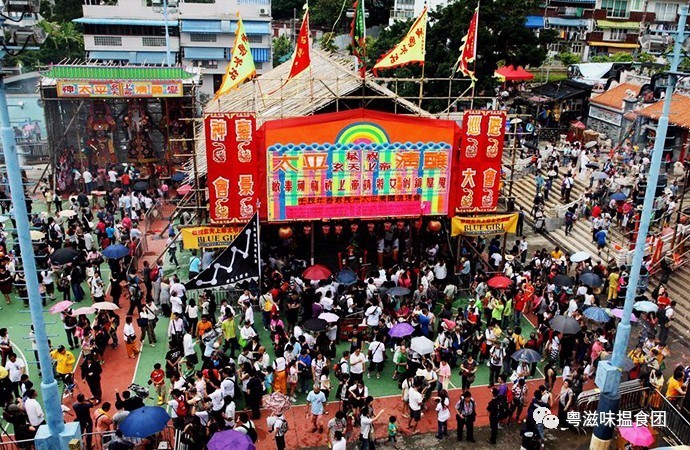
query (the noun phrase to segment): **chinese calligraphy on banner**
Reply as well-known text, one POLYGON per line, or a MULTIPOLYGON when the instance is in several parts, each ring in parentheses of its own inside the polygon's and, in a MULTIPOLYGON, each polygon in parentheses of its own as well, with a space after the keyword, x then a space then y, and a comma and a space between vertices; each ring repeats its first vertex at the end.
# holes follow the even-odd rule
POLYGON ((459 159, 457 183, 455 187, 456 203, 456 212, 494 211, 496 209, 501 181, 501 164, 504 141, 506 118, 505 111, 470 110, 465 112, 463 119, 459 159))
POLYGON ((247 113, 211 113, 205 115, 204 121, 207 164, 210 218, 213 223, 233 222, 237 221, 246 222, 254 215, 259 193, 259 176, 258 157, 256 149, 256 130, 255 117, 247 113))
POLYGON ((265 126, 268 221, 305 220, 328 218, 351 218, 412 217, 447 214, 452 152, 456 126, 452 121, 403 117, 390 114, 361 110, 321 115, 314 117, 267 122, 265 126))
POLYGON ((137 98, 180 97, 183 95, 183 87, 181 82, 177 81, 139 81, 123 82, 115 81, 111 82, 105 81, 57 81, 57 93, 58 97, 106 98, 137 98))

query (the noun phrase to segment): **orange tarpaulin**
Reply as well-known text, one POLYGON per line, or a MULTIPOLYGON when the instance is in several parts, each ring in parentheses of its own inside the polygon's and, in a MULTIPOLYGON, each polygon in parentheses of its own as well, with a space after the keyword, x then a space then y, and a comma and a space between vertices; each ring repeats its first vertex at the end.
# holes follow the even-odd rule
POLYGON ((511 65, 500 68, 495 71, 494 76, 498 78, 502 81, 524 81, 531 80, 535 77, 533 74, 527 71, 521 66, 517 67, 511 65))

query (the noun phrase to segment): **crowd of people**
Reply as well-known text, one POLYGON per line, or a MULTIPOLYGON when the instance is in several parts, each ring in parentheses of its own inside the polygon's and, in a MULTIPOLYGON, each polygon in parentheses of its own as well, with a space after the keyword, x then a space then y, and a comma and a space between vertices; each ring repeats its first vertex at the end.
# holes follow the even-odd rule
MULTIPOLYGON (((294 425, 280 412, 261 417, 265 395, 279 392, 294 402, 307 401, 310 432, 323 434, 324 442, 339 450, 354 442, 363 450, 376 448, 376 430, 382 427, 393 447, 401 434, 416 434, 423 414, 436 414, 438 440, 447 439, 449 426, 456 425, 456 439, 475 442, 474 425, 478 415, 488 414, 491 432, 489 444, 496 444, 501 426, 520 422, 524 448, 531 450, 543 445, 545 428, 533 420, 532 411, 541 406, 557 411, 562 427, 599 363, 610 355, 616 331, 614 318, 598 324, 587 318, 587 309, 619 307, 627 289, 628 269, 594 256, 574 264, 562 249, 534 249, 522 234, 504 251, 498 238, 464 238, 456 248, 436 226, 423 227, 422 221, 324 225, 319 236, 359 277, 344 284, 335 275, 317 280, 306 279, 303 237, 266 239, 261 284, 235 298, 222 291, 189 292, 181 278, 164 269, 179 266, 175 245, 169 248, 168 261, 137 264, 135 251, 142 236, 138 222, 164 193, 159 189, 136 191, 120 184, 120 178, 95 209, 84 193, 69 201, 73 213, 59 219, 44 213, 32 215, 33 224, 44 231, 45 239, 35 245, 45 305, 68 299, 76 303, 61 313, 66 338, 53 339, 52 356, 56 375, 64 385, 64 395, 74 397, 73 412, 84 433, 112 431, 154 391, 154 403, 166 407, 184 445, 204 446, 215 432, 232 428, 257 441, 256 421, 265 418, 279 450, 285 449, 285 435, 294 425), (103 402, 102 380, 110 355, 124 341, 128 357, 135 359, 148 340, 149 347, 166 347, 165 355, 150 369, 149 389, 133 387, 117 395, 116 403, 103 402), (401 392, 402 410, 384 412, 369 392, 372 383, 389 383, 401 392), (543 356, 543 383, 530 391, 527 381, 538 378, 538 364, 513 358, 516 352, 528 348, 543 356), (112 301, 124 314, 102 308, 95 316, 73 313, 87 298, 95 302, 112 301), (487 370, 491 399, 479 405, 475 383, 487 370), (104 258, 102 252, 115 243, 124 245, 130 252, 121 258, 104 258), (554 325, 556 316, 565 316, 578 324, 575 330, 565 331, 554 325), (75 256, 67 262, 55 262, 54 253, 63 248, 75 249, 75 256), (91 392, 74 395, 75 376, 84 379, 91 392), (604 284, 595 288, 582 281, 587 272, 596 275, 604 284), (412 344, 414 338, 425 337, 434 344, 426 351, 412 344), (461 393, 455 397, 450 382, 455 372, 461 379, 461 393), (500 288, 491 287, 497 275, 511 280, 500 288), (406 323, 411 331, 399 337, 392 330, 406 323), (329 418, 326 402, 338 403, 338 411, 329 418), (82 358, 78 363, 72 351, 81 347, 82 358), (336 320, 318 321, 326 313, 336 320), (100 274, 107 263, 108 278, 100 274)), ((673 403, 685 395, 690 372, 682 366, 665 375, 666 344, 675 306, 662 283, 649 296, 659 311, 639 314, 639 343, 628 355, 635 365, 625 376, 659 390, 673 403)), ((29 439, 46 419, 23 361, 13 352, 7 328, 1 328, 0 339, 4 377, 0 377, 0 403, 17 439, 29 439)), ((560 170, 558 164, 587 169, 587 150, 574 146, 569 153, 553 151, 548 158, 547 179, 542 179, 543 163, 534 161, 537 184, 536 213, 560 170)), ((618 217, 618 203, 608 203, 605 183, 599 183, 577 213, 592 217, 594 241, 618 217)), ((18 249, 4 249, 0 271, 0 289, 9 304, 14 287, 18 249)), ((187 266, 190 279, 210 266, 214 258, 213 251, 191 252, 187 266)), ((634 200, 643 189, 645 159, 631 156, 638 177, 628 196, 634 200)), ((60 197, 45 189, 46 201, 60 211, 63 207, 60 197)), ((130 443, 119 434, 108 448, 126 448, 130 443)), ((562 201, 569 203, 571 185, 562 185, 562 201)), ((648 398, 649 407, 659 407, 656 393, 648 398)), ((88 438, 87 446, 100 446, 100 441, 88 438)), ((619 225, 626 226, 624 207, 619 225)))

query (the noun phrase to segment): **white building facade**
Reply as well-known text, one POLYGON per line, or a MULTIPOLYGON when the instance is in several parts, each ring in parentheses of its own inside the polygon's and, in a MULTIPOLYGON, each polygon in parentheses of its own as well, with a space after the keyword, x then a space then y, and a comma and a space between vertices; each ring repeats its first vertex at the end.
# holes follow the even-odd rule
MULTIPOLYGON (((230 59, 237 22, 237 12, 241 14, 258 74, 264 73, 272 68, 271 0, 206 0, 202 2, 181 1, 175 10, 169 14, 167 22, 172 63, 203 68, 201 94, 212 95, 219 86, 230 59)), ((165 34, 166 22, 159 8, 154 9, 150 0, 86 0, 83 6, 83 17, 74 21, 83 25, 86 59, 94 61, 105 61, 124 64, 166 64, 166 48, 165 34)))

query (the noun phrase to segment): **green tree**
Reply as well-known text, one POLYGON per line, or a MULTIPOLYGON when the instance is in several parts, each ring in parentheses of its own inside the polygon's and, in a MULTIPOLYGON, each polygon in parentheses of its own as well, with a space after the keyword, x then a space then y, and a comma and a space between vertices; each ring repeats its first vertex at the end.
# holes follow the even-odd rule
POLYGON ((296 13, 298 20, 302 17, 302 9, 305 3, 305 0, 272 0, 271 6, 272 18, 278 20, 283 20, 292 19, 294 13, 296 13))
POLYGON ((290 39, 285 35, 280 36, 280 37, 273 39, 273 65, 274 67, 286 61, 290 56, 292 52, 292 47, 290 39))
POLYGON ((322 37, 319 42, 320 48, 325 51, 331 53, 337 52, 338 49, 334 42, 335 37, 336 37, 334 32, 326 32, 322 37))
MULTIPOLYGON (((346 10, 352 7, 354 1, 346 0, 345 5, 342 0, 317 0, 309 4, 310 10, 310 23, 315 27, 322 27, 329 30, 334 29, 340 31, 344 31, 349 28, 350 19, 346 18, 346 10)), ((367 26, 371 25, 367 22, 367 26)))
POLYGON ((556 57, 564 66, 568 66, 573 64, 577 64, 581 62, 581 55, 570 52, 562 52, 556 57))
POLYGON ((595 63, 608 62, 612 62, 613 60, 611 56, 607 55, 596 55, 589 58, 589 62, 595 63))
POLYGON ((656 57, 646 52, 642 52, 638 54, 634 58, 636 62, 645 63, 649 63, 654 62, 656 61, 656 57))
POLYGON ((41 3, 41 13, 44 19, 51 22, 63 23, 70 22, 75 19, 83 16, 82 11, 82 0, 54 0, 54 2, 49 2, 45 1, 41 3))
POLYGON ((25 51, 16 56, 7 56, 8 64, 21 67, 28 71, 37 69, 41 66, 58 63, 65 59, 75 59, 84 57, 83 35, 77 26, 71 22, 60 23, 45 21, 38 23, 46 32, 48 36, 46 40, 38 50, 34 51, 25 51))

